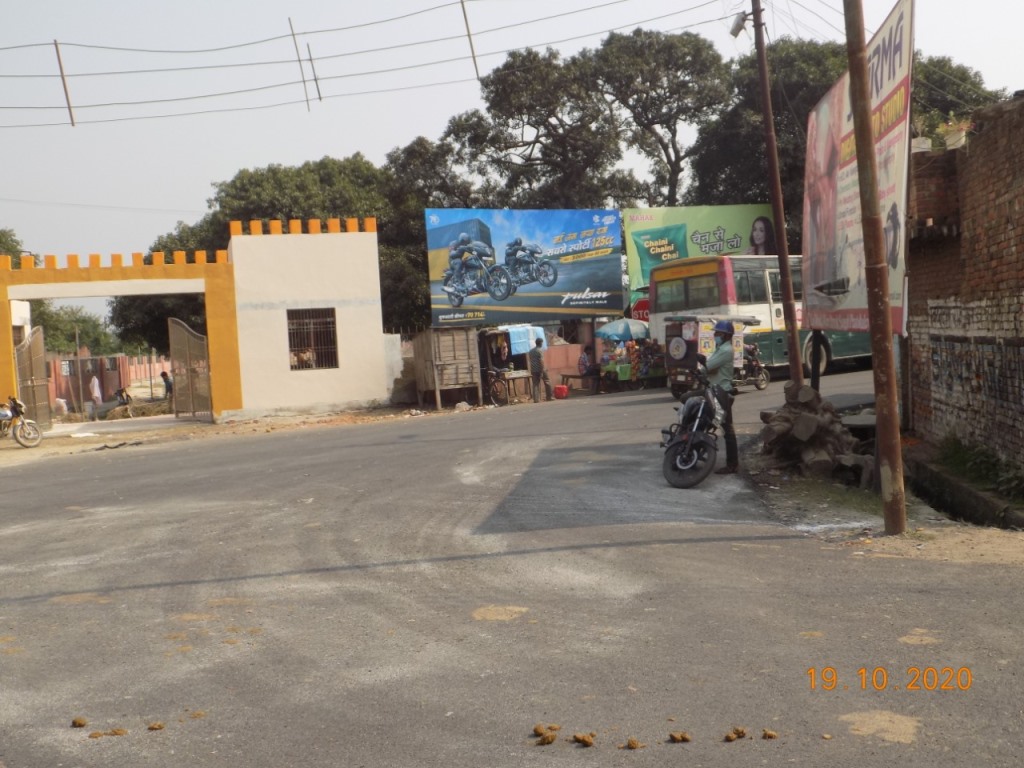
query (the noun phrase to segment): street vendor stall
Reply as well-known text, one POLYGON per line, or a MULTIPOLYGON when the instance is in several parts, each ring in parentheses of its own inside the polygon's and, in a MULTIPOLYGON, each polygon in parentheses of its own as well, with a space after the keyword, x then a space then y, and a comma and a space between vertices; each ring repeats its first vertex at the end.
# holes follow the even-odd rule
POLYGON ((518 388, 521 382, 524 386, 524 394, 532 397, 532 372, 530 367, 528 351, 533 347, 536 338, 543 338, 543 329, 534 326, 518 325, 485 329, 479 333, 482 350, 481 356, 488 376, 505 383, 507 394, 506 400, 519 395, 518 388))

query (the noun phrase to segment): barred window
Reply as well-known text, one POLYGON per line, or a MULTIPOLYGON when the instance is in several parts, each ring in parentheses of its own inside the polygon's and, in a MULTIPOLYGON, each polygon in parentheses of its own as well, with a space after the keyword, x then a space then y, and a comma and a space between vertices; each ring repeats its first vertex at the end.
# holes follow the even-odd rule
POLYGON ((290 370, 334 368, 338 368, 338 350, 335 309, 320 309, 287 310, 290 370))

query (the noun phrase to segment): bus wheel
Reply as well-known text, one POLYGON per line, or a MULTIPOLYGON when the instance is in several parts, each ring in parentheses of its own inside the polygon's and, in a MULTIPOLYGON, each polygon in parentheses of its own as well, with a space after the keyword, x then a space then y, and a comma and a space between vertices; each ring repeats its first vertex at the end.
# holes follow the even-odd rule
MULTIPOLYGON (((831 354, 827 343, 823 341, 820 348, 818 372, 819 376, 824 375, 831 361, 831 354)), ((809 336, 803 348, 803 370, 805 377, 811 377, 812 372, 811 367, 812 342, 809 336)))

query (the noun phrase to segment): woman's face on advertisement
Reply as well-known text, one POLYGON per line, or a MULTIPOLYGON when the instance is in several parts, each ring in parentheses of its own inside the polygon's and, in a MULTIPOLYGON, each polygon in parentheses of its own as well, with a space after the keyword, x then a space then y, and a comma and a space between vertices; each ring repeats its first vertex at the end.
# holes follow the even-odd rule
POLYGON ((755 244, 760 246, 764 244, 766 236, 765 226, 763 221, 755 221, 752 228, 752 237, 755 244))

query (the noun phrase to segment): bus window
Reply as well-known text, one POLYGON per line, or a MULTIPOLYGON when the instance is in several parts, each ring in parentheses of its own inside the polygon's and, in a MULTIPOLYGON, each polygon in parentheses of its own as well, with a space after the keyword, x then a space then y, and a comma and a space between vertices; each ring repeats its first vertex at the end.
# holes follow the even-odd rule
POLYGON ((720 304, 717 275, 704 275, 687 279, 687 297, 685 309, 696 309, 716 307, 720 304))
POLYGON ((738 304, 767 303, 768 299, 763 270, 759 271, 734 271, 734 281, 736 289, 736 299, 738 304))
MULTIPOLYGON (((771 296, 772 303, 782 303, 782 296, 780 280, 780 274, 778 270, 771 270, 768 272, 771 296)), ((797 301, 802 301, 802 275, 799 267, 791 269, 791 278, 793 286, 794 298, 797 301)))

